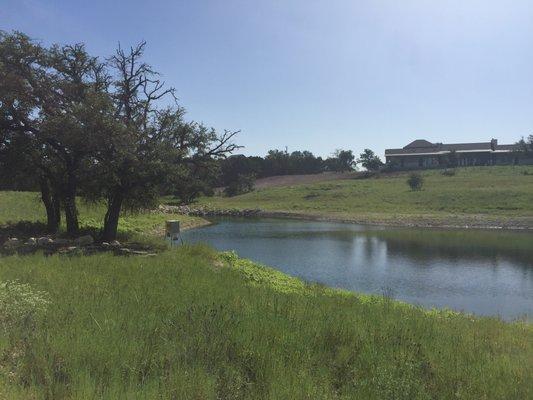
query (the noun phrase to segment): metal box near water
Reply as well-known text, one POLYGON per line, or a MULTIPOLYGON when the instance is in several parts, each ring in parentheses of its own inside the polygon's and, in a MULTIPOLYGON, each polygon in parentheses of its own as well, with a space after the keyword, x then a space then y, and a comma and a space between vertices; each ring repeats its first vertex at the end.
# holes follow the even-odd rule
POLYGON ((180 221, 178 220, 167 220, 166 223, 166 237, 172 239, 170 240, 175 240, 179 238, 180 236, 180 221))

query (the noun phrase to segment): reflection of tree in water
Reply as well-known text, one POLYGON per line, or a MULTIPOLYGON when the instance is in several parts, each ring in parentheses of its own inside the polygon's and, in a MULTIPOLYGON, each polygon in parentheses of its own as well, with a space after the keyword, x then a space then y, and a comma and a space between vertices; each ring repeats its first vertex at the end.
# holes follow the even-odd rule
POLYGON ((312 250, 319 246, 321 253, 343 254, 348 259, 355 254, 359 262, 369 264, 395 256, 412 260, 421 266, 440 261, 460 266, 462 262, 474 261, 494 267, 503 261, 513 262, 529 271, 533 270, 533 234, 504 231, 455 230, 439 229, 371 228, 358 225, 320 222, 285 220, 228 218, 218 220, 221 224, 206 228, 206 234, 212 234, 219 241, 221 236, 229 239, 244 239, 257 242, 257 246, 261 247, 266 239, 289 241, 296 240, 302 247, 311 246, 312 250))
POLYGON ((502 260, 512 261, 522 268, 533 269, 533 235, 526 237, 521 237, 517 234, 516 240, 524 242, 520 244, 514 242, 512 246, 507 246, 505 239, 499 247, 494 241, 484 242, 485 236, 472 231, 469 235, 458 233, 459 237, 449 240, 450 232, 443 234, 430 231, 414 234, 397 231, 399 233, 392 235, 385 233, 374 233, 379 240, 385 242, 387 246, 387 252, 389 256, 400 256, 410 258, 422 263, 432 262, 440 260, 457 264, 461 261, 470 260, 487 263, 487 266, 495 266, 502 260), (465 236, 470 236, 466 241, 465 236))

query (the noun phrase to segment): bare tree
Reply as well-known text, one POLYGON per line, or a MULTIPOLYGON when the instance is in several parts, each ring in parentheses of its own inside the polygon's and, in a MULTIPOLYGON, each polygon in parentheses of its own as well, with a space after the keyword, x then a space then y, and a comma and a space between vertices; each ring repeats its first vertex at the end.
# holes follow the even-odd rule
POLYGON ((231 142, 236 133, 227 131, 219 137, 213 129, 194 122, 183 121, 185 111, 178 106, 174 88, 165 86, 151 66, 142 60, 146 44, 142 42, 126 51, 119 46, 115 55, 108 60, 108 64, 112 71, 113 79, 110 94, 115 104, 115 118, 121 125, 119 132, 111 136, 107 152, 103 153, 101 166, 106 170, 105 184, 101 186, 107 205, 102 234, 102 239, 108 241, 116 238, 119 218, 123 206, 132 209, 153 205, 159 196, 162 185, 168 182, 176 166, 185 162, 201 165, 205 160, 222 157, 238 147, 231 142), (162 99, 170 99, 174 107, 160 109, 162 99))

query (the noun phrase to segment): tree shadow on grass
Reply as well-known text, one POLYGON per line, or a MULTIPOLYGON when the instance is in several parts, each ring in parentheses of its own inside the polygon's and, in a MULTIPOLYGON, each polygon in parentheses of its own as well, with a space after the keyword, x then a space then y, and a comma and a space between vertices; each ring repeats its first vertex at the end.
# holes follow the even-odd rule
POLYGON ((60 238, 75 238, 80 236, 89 235, 96 239, 100 236, 100 228, 90 226, 82 227, 74 237, 70 237, 62 230, 59 231, 53 234, 47 231, 47 226, 45 223, 32 221, 19 221, 19 222, 0 225, 0 245, 10 238, 17 238, 23 240, 33 237, 37 238, 43 236, 48 236, 60 238))
POLYGON ((26 238, 40 236, 47 234, 47 228, 46 224, 41 222, 27 221, 19 221, 19 222, 0 225, 0 245, 6 241, 10 238, 26 238))
POLYGON ((70 237, 63 230, 55 234, 50 234, 45 223, 28 221, 20 221, 16 223, 8 223, 0 226, 0 255, 27 255, 42 251, 44 255, 49 255, 64 252, 65 248, 72 246, 77 247, 76 251, 69 252, 68 255, 88 255, 103 252, 113 252, 118 255, 126 255, 135 254, 135 252, 148 252, 161 251, 167 248, 167 243, 160 238, 150 237, 128 232, 119 232, 118 236, 119 244, 112 247, 101 245, 100 238, 101 228, 96 226, 85 226, 80 229, 77 235, 70 237), (54 242, 42 245, 29 244, 25 244, 30 237, 38 238, 43 236, 53 237, 54 242), (95 242, 88 245, 81 245, 77 244, 75 239, 87 235, 92 236, 95 242), (10 238, 17 238, 20 244, 15 247, 3 246, 10 238), (57 239, 68 239, 68 242, 60 241, 57 239), (121 247, 125 247, 128 251, 122 251, 121 247))

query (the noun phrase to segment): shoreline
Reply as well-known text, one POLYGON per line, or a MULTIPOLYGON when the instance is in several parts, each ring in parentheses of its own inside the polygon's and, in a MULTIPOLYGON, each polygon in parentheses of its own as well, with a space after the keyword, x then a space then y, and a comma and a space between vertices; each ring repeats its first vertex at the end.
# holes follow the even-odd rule
MULTIPOLYGON (((254 218, 269 218, 292 219, 315 221, 346 223, 374 226, 408 228, 452 229, 465 230, 473 229, 488 230, 498 230, 528 232, 533 232, 533 217, 487 217, 483 215, 452 215, 448 216, 426 215, 364 215, 342 216, 315 214, 302 212, 280 211, 274 211, 258 209, 221 209, 206 207, 196 207, 160 205, 158 210, 167 213, 204 217, 231 217, 254 218)), ((189 227, 189 229, 205 226, 209 223, 189 227)))
MULTIPOLYGON (((254 277, 248 281, 251 285, 264 286, 268 286, 277 291, 287 293, 303 293, 317 284, 316 282, 307 282, 296 276, 282 271, 274 266, 266 265, 262 263, 248 258, 242 257, 233 251, 222 251, 218 253, 218 257, 226 262, 226 266, 241 272, 246 271, 243 275, 248 278, 254 277)), ((383 295, 375 293, 368 293, 361 291, 356 291, 328 285, 324 285, 323 288, 325 294, 329 296, 350 297, 355 298, 363 302, 388 301, 394 306, 402 309, 417 310, 428 316, 439 316, 482 319, 496 319, 506 324, 520 324, 533 327, 533 320, 527 317, 517 317, 508 319, 498 315, 483 315, 461 310, 457 310, 446 307, 437 307, 433 306, 429 307, 415 304, 405 300, 394 298, 387 298, 383 295)))
POLYGON ((398 218, 392 218, 389 220, 381 220, 356 216, 350 217, 339 217, 277 211, 263 211, 257 216, 268 218, 288 218, 313 221, 334 222, 386 227, 409 228, 452 229, 463 230, 476 229, 533 232, 533 225, 528 225, 512 224, 500 221, 488 221, 482 222, 478 220, 464 219, 460 222, 451 224, 441 220, 422 219, 418 221, 411 219, 416 217, 407 217, 406 219, 398 218))

